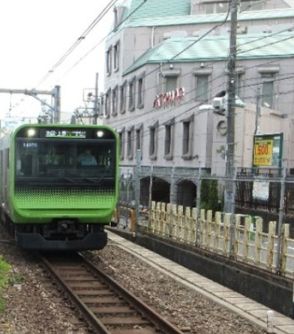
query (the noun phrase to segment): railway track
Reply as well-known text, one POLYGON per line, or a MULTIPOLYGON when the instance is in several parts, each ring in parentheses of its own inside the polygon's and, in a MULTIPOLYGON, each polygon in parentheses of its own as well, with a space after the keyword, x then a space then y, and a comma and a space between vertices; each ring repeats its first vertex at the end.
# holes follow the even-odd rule
POLYGON ((41 255, 42 261, 61 287, 66 291, 75 305, 81 312, 83 316, 95 333, 116 334, 178 334, 183 333, 164 319, 157 313, 129 292, 107 275, 94 266, 80 254, 75 253, 65 255, 55 254, 41 255))

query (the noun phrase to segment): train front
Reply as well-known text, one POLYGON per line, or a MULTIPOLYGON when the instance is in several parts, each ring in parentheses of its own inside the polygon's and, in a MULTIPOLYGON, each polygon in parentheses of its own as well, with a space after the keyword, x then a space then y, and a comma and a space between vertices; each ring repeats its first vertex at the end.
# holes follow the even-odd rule
POLYGON ((14 147, 10 154, 11 171, 10 176, 10 215, 15 228, 17 243, 25 249, 68 250, 102 249, 107 244, 107 235, 104 229, 104 225, 110 222, 117 200, 118 186, 117 177, 118 167, 117 138, 115 133, 108 127, 90 126, 31 125, 21 127, 15 134, 13 143, 14 147))

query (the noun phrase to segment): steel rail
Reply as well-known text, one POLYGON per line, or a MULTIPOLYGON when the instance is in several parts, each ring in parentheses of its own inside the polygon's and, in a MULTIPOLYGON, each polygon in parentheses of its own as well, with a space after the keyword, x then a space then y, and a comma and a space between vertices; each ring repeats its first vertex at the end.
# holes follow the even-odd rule
POLYGON ((68 285, 60 276, 57 272, 54 267, 45 257, 41 256, 41 260, 46 266, 49 270, 51 274, 53 274, 54 278, 62 287, 67 293, 73 302, 78 306, 80 311, 82 311, 84 317, 85 317, 88 324, 99 333, 104 334, 108 334, 110 333, 104 325, 99 320, 95 315, 81 300, 68 285))
MULTIPOLYGON (((81 267, 93 276, 85 278, 84 284, 94 286, 96 281, 97 284, 103 284, 103 291, 110 290, 124 302, 131 306, 132 312, 136 312, 137 316, 134 316, 134 327, 136 327, 136 333, 153 333, 176 334, 182 334, 182 332, 169 322, 162 317, 141 300, 127 290, 121 285, 99 269, 88 260, 81 254, 75 253, 71 259, 70 268, 66 261, 59 263, 61 269, 64 268, 62 272, 58 271, 53 263, 45 256, 40 256, 42 261, 53 276, 70 297, 74 304, 78 306, 89 325, 98 333, 105 334, 118 333, 117 328, 108 329, 106 324, 94 313, 95 307, 94 305, 91 311, 91 306, 87 306, 85 301, 82 300, 70 285, 66 282, 66 278, 70 281, 74 281, 78 284, 83 284, 83 278, 63 276, 67 269, 74 272, 81 267), (138 316, 142 318, 137 325, 135 323, 138 316), (93 279, 97 280, 94 282, 93 279)), ((126 308, 126 306, 115 306, 113 312, 110 307, 111 314, 108 318, 108 327, 119 327, 120 323, 109 324, 109 320, 112 316, 115 318, 120 308, 126 308)), ((94 288, 91 288, 87 296, 90 297, 92 291, 95 297, 94 288)), ((132 314, 124 319, 130 320, 132 314)), ((98 305, 100 299, 104 298, 100 296, 97 300, 98 305)), ((62 262, 62 255, 57 259, 62 262)), ((121 312, 128 314, 130 310, 121 312)), ((81 276, 85 276, 85 273, 80 273, 81 276)), ((109 316, 110 311, 106 311, 109 316)), ((121 327, 125 324, 122 322, 121 327)), ((85 293, 80 291, 81 294, 85 293)))

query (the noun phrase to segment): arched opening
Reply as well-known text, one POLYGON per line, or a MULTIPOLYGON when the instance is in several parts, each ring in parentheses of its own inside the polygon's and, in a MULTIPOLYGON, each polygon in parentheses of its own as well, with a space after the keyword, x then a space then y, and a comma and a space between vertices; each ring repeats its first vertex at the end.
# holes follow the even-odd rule
POLYGON ((197 189, 196 185, 192 182, 188 180, 184 180, 180 182, 179 182, 177 186, 177 203, 175 204, 182 205, 185 207, 195 207, 196 205, 197 189))
MULTIPOLYGON (((170 184, 164 180, 157 177, 153 177, 152 182, 152 195, 151 199, 152 201, 169 203, 170 201, 170 184)), ((150 179, 150 177, 146 177, 140 180, 140 203, 144 206, 148 206, 149 204, 150 179)))

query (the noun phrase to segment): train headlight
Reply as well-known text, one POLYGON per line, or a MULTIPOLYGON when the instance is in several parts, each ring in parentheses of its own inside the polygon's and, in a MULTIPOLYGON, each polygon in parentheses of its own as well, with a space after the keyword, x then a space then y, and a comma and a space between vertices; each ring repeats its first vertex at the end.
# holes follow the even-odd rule
POLYGON ((104 135, 104 131, 99 130, 98 132, 97 130, 97 136, 98 138, 102 138, 104 135))
POLYGON ((28 129, 27 133, 28 137, 32 137, 35 136, 36 132, 37 131, 33 128, 29 128, 31 129, 28 129))

